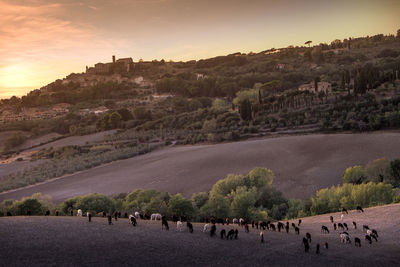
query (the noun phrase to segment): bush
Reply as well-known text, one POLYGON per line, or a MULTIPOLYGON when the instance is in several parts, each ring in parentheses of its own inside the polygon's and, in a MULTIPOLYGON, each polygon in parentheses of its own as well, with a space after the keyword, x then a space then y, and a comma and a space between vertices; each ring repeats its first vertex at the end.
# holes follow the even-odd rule
POLYGON ((342 180, 343 178, 343 183, 361 184, 364 180, 365 182, 365 176, 366 178, 365 172, 362 166, 353 166, 355 167, 350 167, 346 169, 343 175, 342 180))
POLYGON ((29 212, 27 211, 31 212, 31 215, 43 215, 45 212, 45 207, 43 207, 39 200, 32 198, 27 198, 25 199, 24 199, 16 205, 15 209, 17 214, 20 215, 25 215, 29 212))
POLYGON ((312 215, 321 214, 340 211, 343 206, 347 209, 354 209, 358 206, 366 207, 378 205, 388 204, 392 202, 393 198, 396 194, 391 184, 377 183, 368 182, 370 183, 357 185, 348 183, 341 186, 334 186, 317 191, 316 196, 311 198, 312 203, 310 209, 312 215))
POLYGON ((209 193, 207 192, 199 192, 201 193, 197 193, 193 194, 191 200, 194 202, 198 209, 205 205, 209 198, 209 193))
POLYGON ((95 194, 91 194, 79 197, 75 205, 76 209, 80 209, 84 212, 88 212, 89 211, 95 214, 105 211, 109 213, 112 213, 115 209, 115 205, 113 200, 107 196, 102 194, 94 193, 95 194))
POLYGON ((176 194, 170 198, 169 203, 168 212, 173 215, 180 216, 186 216, 189 218, 191 218, 195 216, 195 211, 191 201, 186 199, 180 194, 176 194))
POLYGON ((286 215, 286 219, 293 219, 299 217, 301 212, 304 210, 304 205, 302 201, 298 199, 289 199, 288 202, 288 209, 286 215))

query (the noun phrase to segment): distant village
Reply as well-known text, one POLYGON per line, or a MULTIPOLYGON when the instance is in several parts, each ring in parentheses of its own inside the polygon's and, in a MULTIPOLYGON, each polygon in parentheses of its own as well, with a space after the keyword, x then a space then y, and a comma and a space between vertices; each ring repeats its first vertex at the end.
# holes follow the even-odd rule
MULTIPOLYGON (((93 86, 101 82, 113 81, 118 83, 127 82, 134 83, 142 88, 150 88, 154 87, 154 82, 146 80, 141 76, 130 77, 120 73, 133 73, 135 65, 132 58, 123 58, 117 59, 113 54, 112 62, 104 63, 97 63, 92 67, 86 66, 85 72, 80 74, 72 73, 62 80, 62 84, 67 84, 71 82, 77 82, 83 87, 93 86)), ((23 108, 18 112, 11 110, 0 110, 0 124, 17 121, 54 118, 70 112, 70 104, 66 103, 61 103, 46 107, 23 108)), ((332 89, 331 83, 322 81, 317 83, 317 88, 315 88, 316 83, 312 81, 309 83, 303 84, 298 87, 298 91, 303 91, 318 92, 322 91, 326 93, 330 92, 332 89)), ((101 106, 93 109, 82 109, 79 111, 80 115, 86 115, 92 113, 97 115, 108 111, 107 107, 101 106)), ((169 96, 151 94, 151 97, 145 99, 144 102, 159 101, 169 96)), ((284 70, 288 65, 279 63, 274 67, 279 70, 284 70)), ((52 94, 46 86, 40 89, 41 94, 52 94)), ((197 80, 207 78, 207 75, 196 73, 197 80)), ((276 53, 277 50, 268 52, 271 53, 276 53)), ((139 62, 144 64, 152 62, 139 62)), ((316 67, 311 65, 311 68, 316 67)))

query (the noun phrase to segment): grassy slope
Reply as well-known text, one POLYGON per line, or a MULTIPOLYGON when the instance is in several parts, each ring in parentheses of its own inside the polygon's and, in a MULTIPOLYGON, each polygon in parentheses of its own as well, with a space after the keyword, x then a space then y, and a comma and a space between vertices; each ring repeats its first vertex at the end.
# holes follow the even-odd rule
POLYGON ((13 192, 0 194, 0 200, 8 198, 19 198, 39 192, 53 196, 53 201, 58 202, 73 196, 96 192, 108 194, 132 191, 139 188, 153 188, 172 193, 180 192, 187 196, 195 192, 208 191, 215 182, 225 177, 229 173, 238 173, 245 174, 255 167, 266 167, 272 169, 276 176, 274 185, 288 197, 307 198, 318 189, 341 183, 342 172, 349 166, 360 164, 365 164, 369 161, 385 156, 392 158, 400 157, 400 133, 390 132, 376 132, 365 134, 321 134, 273 138, 212 145, 186 146, 180 146, 160 150, 139 157, 118 161, 43 184, 21 189, 13 192))
MULTIPOLYGON (((400 218, 400 204, 365 209, 365 213, 350 211, 343 221, 350 225, 353 220, 360 225, 367 224, 379 232, 379 240, 371 245, 364 242, 364 233, 360 227, 356 230, 351 227, 348 231, 352 238, 361 237, 363 246, 359 249, 352 244, 342 244, 339 240, 339 231, 333 231, 328 214, 303 219, 300 235, 295 235, 290 228, 290 234, 266 231, 264 235, 266 242, 262 245, 259 240, 259 231, 251 228, 249 234, 239 227, 239 240, 221 240, 217 237, 212 238, 207 234, 201 232, 203 224, 194 224, 194 234, 189 234, 186 229, 179 234, 171 221, 169 232, 160 230, 160 222, 139 221, 136 229, 129 224, 127 219, 120 219, 111 226, 107 225, 106 218, 96 218, 89 224, 86 218, 72 217, 8 217, 0 218, 0 235, 3 239, 0 243, 0 266, 71 265, 117 265, 153 266, 157 265, 166 266, 176 265, 205 266, 215 265, 254 266, 269 265, 278 266, 303 266, 307 265, 318 266, 344 266, 396 266, 400 259, 400 230, 398 225, 400 218), (307 231, 312 235, 311 251, 306 255, 300 242, 307 231), (315 247, 317 243, 323 244, 329 242, 329 250, 321 247, 321 255, 315 255, 315 247), (320 225, 327 225, 331 230, 331 234, 320 234, 320 225)), ((217 234, 222 228, 229 229, 233 226, 217 225, 217 234)), ((336 221, 340 220, 340 213, 332 214, 336 221)))

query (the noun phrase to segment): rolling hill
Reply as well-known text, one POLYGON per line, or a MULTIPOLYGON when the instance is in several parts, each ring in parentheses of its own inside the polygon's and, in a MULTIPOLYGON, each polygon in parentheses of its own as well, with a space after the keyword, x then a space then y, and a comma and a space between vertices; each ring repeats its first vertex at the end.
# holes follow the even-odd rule
POLYGON ((324 134, 302 135, 250 140, 245 141, 212 145, 178 146, 162 149, 137 157, 113 162, 102 166, 35 185, 0 194, 0 200, 11 198, 17 199, 39 192, 53 197, 53 201, 57 203, 73 196, 97 192, 110 195, 115 193, 128 192, 141 188, 146 189, 152 188, 173 193, 181 193, 189 197, 195 192, 208 191, 215 182, 225 177, 228 173, 245 174, 255 167, 263 167, 270 168, 275 174, 274 186, 283 192, 286 197, 307 198, 321 188, 327 187, 341 183, 341 177, 345 169, 350 166, 364 164, 372 160, 386 156, 390 158, 400 157, 400 132, 375 132, 359 134, 324 134))
POLYGON ((176 232, 174 223, 170 222, 170 231, 163 231, 159 221, 148 221, 138 220, 138 227, 132 227, 126 219, 113 220, 113 225, 107 225, 107 218, 94 218, 90 224, 85 217, 0 217, 0 235, 3 239, 0 243, 0 261, 2 266, 41 266, 45 265, 64 266, 104 266, 108 265, 137 266, 224 266, 228 265, 243 266, 397 266, 400 259, 399 230, 400 210, 400 204, 369 208, 363 213, 350 210, 343 220, 351 225, 352 221, 357 221, 358 229, 349 228, 348 232, 352 239, 352 244, 342 244, 339 239, 339 231, 334 231, 329 219, 330 214, 336 221, 340 221, 340 213, 328 214, 313 217, 301 218, 300 235, 296 235, 291 227, 289 233, 281 232, 264 231, 265 243, 260 243, 259 230, 250 227, 250 233, 245 233, 244 229, 236 226, 217 225, 217 236, 222 229, 239 228, 238 240, 224 240, 202 232, 203 224, 194 223, 194 231, 191 235, 184 226, 183 232, 176 232), (365 232, 361 228, 364 223, 377 230, 379 235, 378 242, 368 243, 364 241, 365 232), (302 239, 306 232, 312 233, 311 252, 305 253, 302 244, 302 239), (321 234, 320 229, 323 224, 331 230, 329 234, 321 234), (362 246, 359 248, 354 246, 354 237, 360 237, 362 246), (318 256, 315 252, 317 243, 321 244, 321 252, 318 256), (322 247, 326 241, 329 245, 329 250, 322 247))

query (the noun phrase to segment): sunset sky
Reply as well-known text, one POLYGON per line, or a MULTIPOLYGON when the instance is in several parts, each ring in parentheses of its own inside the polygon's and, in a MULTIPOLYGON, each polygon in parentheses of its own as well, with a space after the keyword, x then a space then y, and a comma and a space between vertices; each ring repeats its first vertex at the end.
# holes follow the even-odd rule
POLYGON ((257 52, 271 48, 285 47, 289 45, 302 45, 306 40, 311 40, 316 44, 344 38, 371 35, 380 33, 393 34, 400 28, 400 0, 394 0, 282 0, 276 1, 260 0, 55 0, 0 0, 0 99, 14 95, 21 96, 29 91, 47 84, 72 72, 84 72, 86 64, 90 66, 98 62, 109 62, 112 54, 118 57, 132 57, 134 61, 158 59, 186 60, 205 58, 237 52, 257 52))

